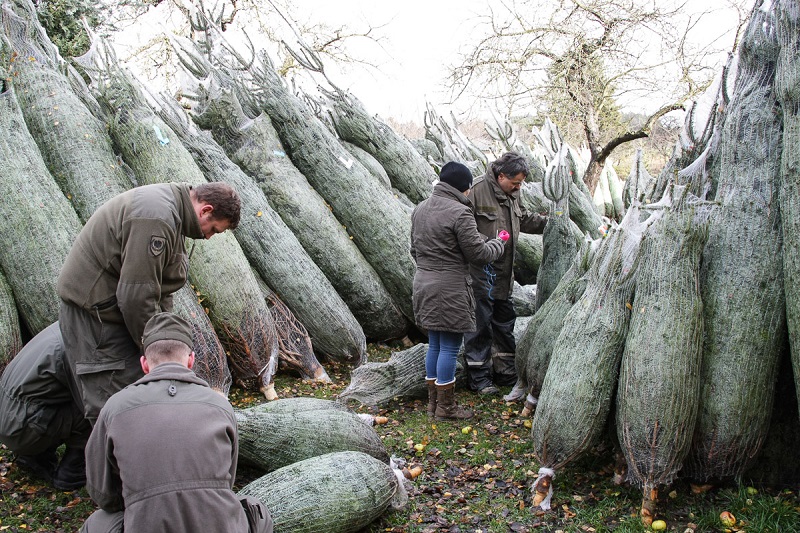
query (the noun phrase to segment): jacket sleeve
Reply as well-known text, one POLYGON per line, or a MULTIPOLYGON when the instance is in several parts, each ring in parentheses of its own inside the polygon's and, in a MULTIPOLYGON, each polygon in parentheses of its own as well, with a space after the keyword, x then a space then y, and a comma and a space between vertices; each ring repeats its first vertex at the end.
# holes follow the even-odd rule
POLYGON ((87 481, 86 488, 93 501, 102 509, 108 512, 115 512, 124 510, 124 501, 122 495, 122 484, 114 453, 113 442, 108 433, 108 422, 102 411, 86 445, 86 469, 87 481))
POLYGON ((520 211, 522 212, 522 216, 520 220, 520 231, 524 233, 535 234, 542 234, 548 218, 549 217, 535 213, 531 213, 520 204, 520 211))
POLYGON ((172 248, 175 241, 175 231, 161 220, 149 219, 135 219, 128 222, 123 229, 124 238, 121 250, 121 267, 119 280, 116 292, 118 306, 123 316, 127 328, 134 341, 141 347, 141 340, 145 324, 155 314, 161 310, 161 291, 163 271, 173 252, 172 248))
POLYGON ((486 237, 479 232, 473 215, 471 211, 466 210, 456 219, 454 228, 457 240, 460 248, 467 262, 477 266, 481 266, 492 262, 501 257, 504 251, 504 242, 497 238, 486 240, 486 237))

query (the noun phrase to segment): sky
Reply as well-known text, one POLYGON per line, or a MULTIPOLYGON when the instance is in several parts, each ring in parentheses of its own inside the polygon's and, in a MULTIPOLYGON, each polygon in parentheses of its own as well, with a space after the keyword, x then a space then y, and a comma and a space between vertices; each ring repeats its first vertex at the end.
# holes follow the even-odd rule
MULTIPOLYGON (((403 121, 421 122, 428 101, 442 114, 451 109, 445 83, 448 67, 458 61, 459 53, 465 53, 477 34, 477 17, 501 0, 405 0, 401 1, 371 0, 291 0, 295 18, 301 20, 320 20, 331 26, 346 24, 355 29, 372 26, 381 38, 380 45, 366 40, 353 41, 354 53, 377 65, 377 69, 346 66, 345 71, 337 71, 335 65, 327 64, 326 71, 335 84, 350 91, 361 100, 367 110, 385 119, 390 117, 403 121)), ((132 51, 153 33, 169 29, 168 17, 154 10, 134 28, 114 39, 119 43, 130 43, 117 53, 124 62, 127 50, 132 51)), ((732 13, 721 8, 731 0, 703 0, 703 2, 688 2, 689 7, 700 3, 702 8, 712 7, 722 9, 708 22, 706 35, 717 34, 724 28, 736 25, 732 13)), ((474 102, 451 107, 456 113, 471 114, 474 102)))

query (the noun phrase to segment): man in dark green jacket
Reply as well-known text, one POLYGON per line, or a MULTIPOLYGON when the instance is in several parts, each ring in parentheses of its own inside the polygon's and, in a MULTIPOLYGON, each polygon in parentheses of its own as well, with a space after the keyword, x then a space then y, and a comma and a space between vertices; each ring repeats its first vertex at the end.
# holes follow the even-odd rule
POLYGON ((73 400, 69 389, 63 345, 58 323, 54 323, 43 330, 25 345, 6 368, 0 378, 0 441, 16 454, 15 464, 46 480, 51 480, 57 465, 56 449, 62 444, 82 450, 91 428, 80 407, 73 400))
MULTIPOLYGON (((75 402, 82 406, 86 418, 93 424, 106 400, 113 394, 142 376, 139 358, 142 353, 142 336, 145 324, 155 313, 172 310, 172 294, 184 286, 187 278, 189 255, 185 247, 185 238, 206 239, 238 225, 240 214, 240 200, 235 190, 225 183, 204 183, 194 187, 187 184, 158 184, 136 187, 113 198, 99 208, 89 219, 75 241, 59 275, 57 289, 61 301, 59 319, 65 350, 70 387, 75 402)), ((57 481, 76 485, 85 481, 83 451, 68 448, 56 474, 57 481)))
POLYGON ((528 212, 519 202, 519 190, 529 171, 526 159, 515 152, 508 152, 491 164, 485 175, 474 182, 471 195, 478 231, 488 238, 495 238, 502 229, 510 233, 502 257, 483 268, 471 266, 470 270, 476 304, 476 316, 477 328, 475 332, 465 334, 464 343, 469 389, 485 394, 497 394, 499 390, 496 385, 513 385, 516 380, 514 360, 516 345, 513 333, 516 315, 510 299, 513 287, 513 267, 517 244, 520 232, 542 234, 548 217, 528 212), (497 352, 492 356, 493 343, 497 352))

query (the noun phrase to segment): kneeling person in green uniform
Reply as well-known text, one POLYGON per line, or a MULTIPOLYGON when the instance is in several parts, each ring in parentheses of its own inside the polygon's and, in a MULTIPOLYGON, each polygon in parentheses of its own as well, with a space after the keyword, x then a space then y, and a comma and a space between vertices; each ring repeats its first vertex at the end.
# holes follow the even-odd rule
POLYGON ((47 327, 26 343, 6 368, 0 378, 0 441, 15 454, 15 464, 43 479, 52 480, 55 487, 62 490, 72 490, 83 486, 85 479, 80 475, 66 474, 57 468, 58 462, 56 452, 59 445, 66 444, 65 456, 81 455, 91 430, 89 422, 84 418, 83 409, 74 402, 69 388, 63 344, 58 321, 47 327))

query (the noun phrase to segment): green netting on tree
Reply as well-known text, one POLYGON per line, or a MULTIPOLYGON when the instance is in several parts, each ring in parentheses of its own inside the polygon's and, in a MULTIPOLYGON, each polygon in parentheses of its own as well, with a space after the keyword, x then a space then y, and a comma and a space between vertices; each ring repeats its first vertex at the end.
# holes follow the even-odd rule
POLYGON ((517 344, 515 363, 518 381, 508 400, 521 398, 524 393, 529 395, 528 401, 533 404, 537 402, 548 367, 554 345, 564 324, 564 317, 583 294, 587 283, 585 276, 591 263, 595 249, 601 241, 586 242, 573 258, 572 263, 561 279, 551 295, 537 311, 525 328, 517 344))
POLYGON ((536 284, 536 277, 541 263, 543 251, 543 236, 539 235, 520 233, 517 241, 513 266, 514 270, 514 278, 522 285, 536 284))
POLYGON ((800 407, 800 355, 800 59, 800 6, 796 0, 778 0, 776 4, 777 35, 780 46, 776 69, 775 85, 777 97, 783 112, 783 149, 781 163, 781 183, 780 198, 783 247, 784 286, 788 328, 798 401, 800 407))
MULTIPOLYGON (((257 386, 268 396, 273 394, 270 383, 277 368, 277 337, 272 319, 244 253, 233 235, 228 231, 210 240, 189 244, 192 256, 189 265, 190 281, 209 313, 212 323, 229 356, 231 369, 236 379, 247 386, 257 386)), ((91 77, 93 94, 108 115, 110 122, 110 133, 116 147, 141 183, 205 183, 206 179, 178 137, 151 109, 139 84, 120 67, 108 45, 100 39, 96 39, 88 53, 78 59, 86 74, 91 77)))
POLYGON ((536 309, 540 308, 549 297, 570 265, 578 249, 580 241, 575 237, 581 233, 570 219, 569 204, 569 192, 571 184, 570 168, 567 160, 568 148, 564 144, 548 166, 542 185, 544 194, 551 203, 548 219, 543 232, 543 247, 542 260, 537 275, 536 309))
POLYGON ((408 197, 415 204, 429 197, 432 191, 432 184, 438 178, 433 169, 416 151, 410 143, 377 117, 367 113, 360 101, 351 94, 334 91, 325 92, 332 107, 332 119, 336 131, 341 138, 358 146, 373 156, 384 168, 393 186, 408 197))
POLYGON ((630 321, 620 368, 616 405, 617 436, 628 467, 628 480, 643 489, 642 517, 652 519, 655 513, 657 489, 672 482, 689 451, 698 408, 703 330, 702 305, 699 286, 700 257, 708 235, 708 206, 701 206, 688 197, 685 186, 667 192, 664 197, 664 213, 644 234, 630 321))
POLYGON ((262 409, 257 406, 246 409, 236 409, 237 429, 239 437, 239 456, 248 463, 270 472, 302 460, 334 452, 347 451, 359 451, 388 463, 389 457, 381 439, 372 426, 363 420, 358 414, 345 410, 327 408, 311 410, 280 412, 276 410, 262 409))
MULTIPOLYGON (((576 458, 595 444, 603 431, 610 408, 629 319, 634 279, 639 256, 639 246, 646 224, 639 221, 639 210, 634 207, 628 211, 620 225, 612 227, 598 249, 586 275, 587 283, 583 294, 567 313, 552 352, 533 421, 532 436, 535 453, 542 466, 553 469, 559 468, 576 458)), ((651 216, 647 223, 652 223, 657 217, 651 216)))
POLYGON ((407 502, 408 497, 400 476, 389 465, 366 454, 357 452, 338 452, 308 459, 285 467, 261 477, 242 488, 239 494, 252 496, 264 503, 274 520, 274 533, 347 533, 360 531, 390 509, 401 509, 407 502))
POLYGON ((355 144, 342 140, 341 143, 345 149, 369 171, 372 176, 378 180, 388 189, 392 190, 392 185, 388 175, 384 168, 372 155, 355 144))
POLYGON ((629 175, 626 180, 623 195, 624 206, 628 207, 635 202, 642 203, 650 203, 652 200, 653 192, 655 185, 655 178, 649 174, 644 165, 642 153, 642 149, 638 148, 636 152, 636 156, 629 175))
POLYGON ((249 415, 257 413, 282 414, 290 414, 309 411, 331 410, 352 412, 348 406, 341 402, 312 397, 292 397, 266 402, 241 410, 249 415))
POLYGON ((330 378, 316 357, 313 350, 312 341, 305 327, 260 276, 256 275, 262 294, 266 301, 272 315, 278 337, 279 353, 279 369, 288 368, 299 373, 303 379, 330 382, 330 378))
MULTIPOLYGON (((418 344, 410 348, 397 352, 393 352, 388 361, 382 363, 370 362, 354 370, 351 374, 351 381, 347 388, 339 395, 338 399, 345 401, 355 400, 365 405, 374 406, 384 405, 395 398, 424 398, 427 394, 427 386, 425 382, 425 357, 428 348, 428 344, 418 344)), ((456 368, 456 377, 457 385, 461 383, 464 377, 463 351, 459 353, 456 368)))
POLYGON ((758 451, 767 433, 774 396, 776 374, 786 331, 782 260, 781 218, 778 195, 782 136, 781 115, 774 88, 775 65, 779 48, 775 34, 774 12, 756 6, 740 45, 737 77, 720 140, 719 153, 719 182, 715 200, 722 205, 711 218, 708 241, 703 256, 700 283, 704 309, 705 336, 703 352, 701 403, 689 467, 690 474, 699 479, 739 475, 758 451))
POLYGON ((436 171, 440 170, 444 163, 442 153, 434 142, 426 138, 422 138, 418 139, 413 139, 409 141, 417 151, 436 171))
POLYGON ((345 150, 334 135, 318 120, 304 103, 288 91, 266 55, 262 54, 254 60, 247 73, 248 79, 243 75, 236 78, 246 84, 244 92, 252 97, 270 117, 291 160, 330 206, 337 219, 345 226, 366 259, 379 275, 399 309, 409 318, 413 317, 411 299, 414 265, 410 253, 410 215, 394 196, 370 175, 368 171, 345 150))
POLYGON ((206 381, 210 387, 222 393, 227 397, 232 383, 232 377, 223 348, 214 330, 210 320, 199 303, 193 290, 187 283, 183 288, 173 294, 173 312, 187 320, 191 324, 192 332, 193 349, 195 353, 195 360, 193 369, 197 375, 206 381))
MULTIPOLYGON (((59 304, 56 288, 58 273, 81 226, 77 215, 48 171, 37 146, 28 130, 12 89, 2 82, 3 90, 0 94, 0 165, 3 175, 0 181, 0 209, 4 216, 4 223, 0 233, 0 265, 13 292, 21 316, 32 336, 57 320, 59 304)), ((14 63, 10 63, 9 73, 13 76, 14 63)))
MULTIPOLYGON (((362 362, 366 355, 365 335, 373 339, 384 339, 402 336, 406 329, 405 321, 379 276, 366 260, 326 203, 289 159, 268 116, 263 114, 251 120, 245 116, 236 96, 231 91, 223 91, 217 96, 197 105, 194 118, 202 127, 210 128, 215 139, 237 165, 246 172, 282 219, 352 312, 352 317, 345 309, 333 308, 343 316, 326 317, 314 307, 313 298, 304 290, 291 297, 304 300, 304 308, 293 307, 311 333, 316 348, 334 358, 362 362), (339 329, 331 328, 331 324, 340 324, 339 329)), ((274 287, 289 302, 289 297, 276 283, 274 287)), ((337 304, 335 295, 329 295, 330 305, 337 304)), ((315 283, 312 278, 305 283, 315 283)), ((269 284, 270 277, 264 276, 269 284)))
POLYGON ((1 270, 0 273, 0 374, 22 347, 22 343, 19 319, 11 287, 1 270))

